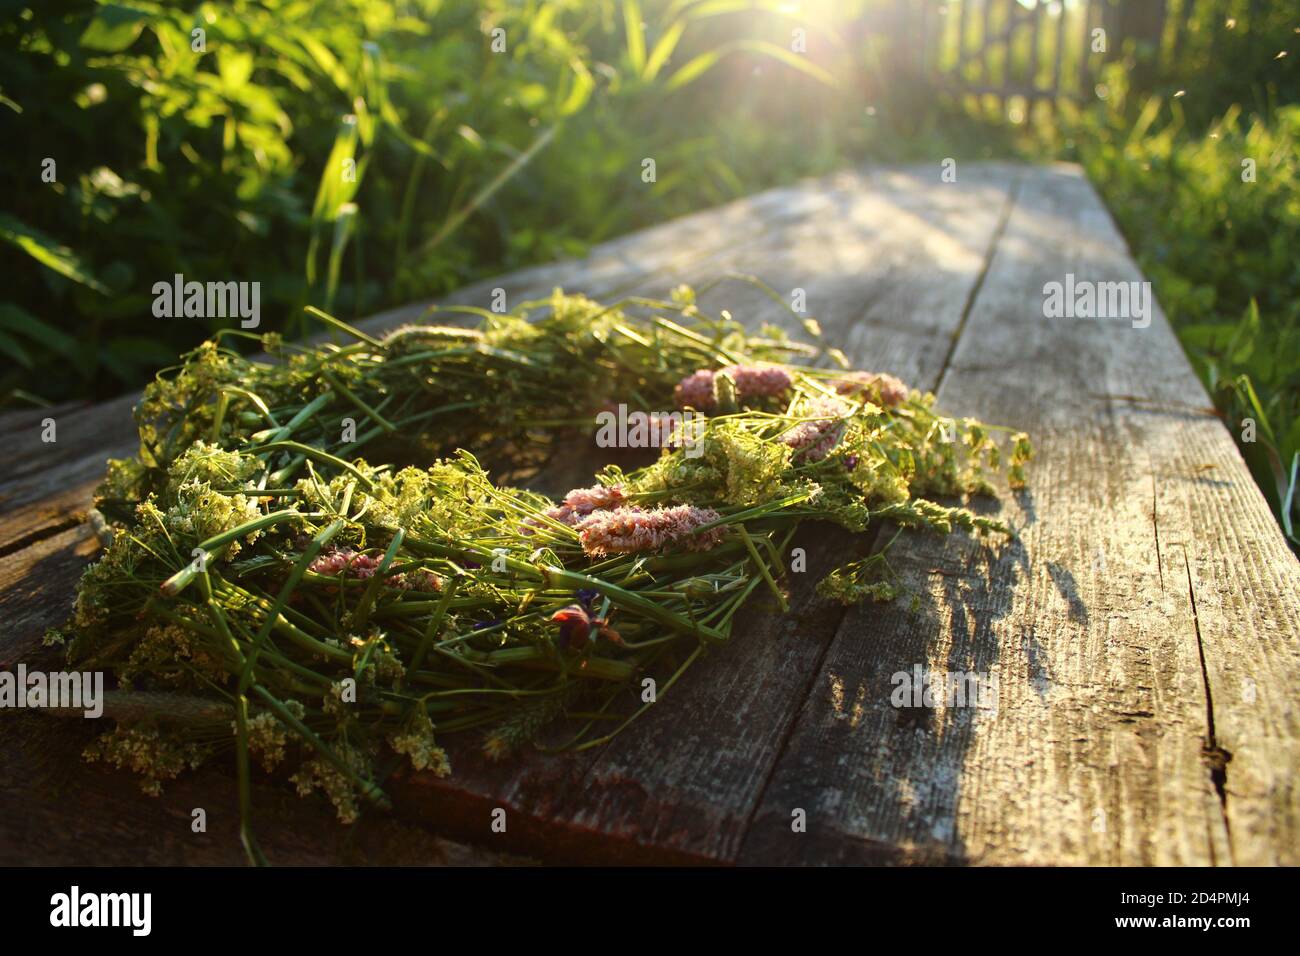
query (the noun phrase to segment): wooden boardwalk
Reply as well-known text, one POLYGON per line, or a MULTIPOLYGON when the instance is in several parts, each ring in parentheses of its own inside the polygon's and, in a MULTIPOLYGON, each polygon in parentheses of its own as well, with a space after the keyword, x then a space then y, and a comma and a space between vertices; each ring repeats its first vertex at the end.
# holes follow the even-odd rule
MULTIPOLYGON (((604 244, 584 260, 535 268, 466 289, 451 299, 486 306, 499 286, 513 303, 560 286, 607 299, 748 272, 781 292, 804 289, 809 310, 858 367, 891 372, 938 395, 943 410, 1029 430, 1038 450, 1027 492, 1002 497, 1001 515, 1021 532, 1013 543, 989 549, 967 538, 904 534, 890 559, 918 600, 842 610, 812 596, 811 584, 860 542, 811 526, 800 533, 810 561, 786 616, 748 610, 729 645, 697 663, 656 709, 607 746, 584 754, 489 765, 469 746, 453 749, 454 777, 393 781, 395 818, 337 827, 326 808, 264 783, 256 795, 258 833, 272 862, 495 862, 502 851, 550 860, 707 863, 1300 864, 1300 569, 1158 307, 1148 328, 1125 321, 1043 317, 1043 286, 1049 282, 1142 280, 1107 212, 1078 168, 971 164, 942 184, 937 166, 846 173, 753 197, 604 244), (918 666, 937 672, 977 672, 997 679, 997 708, 895 709, 891 676, 918 666), (492 809, 507 810, 506 834, 490 831, 492 809), (791 827, 801 809, 807 832, 791 827)), ((34 714, 0 717, 0 863, 239 863, 234 784, 216 768, 177 782, 158 801, 139 796, 130 780, 77 764, 85 728, 34 714), (209 833, 190 833, 190 808, 207 809, 209 833)), ((62 623, 93 542, 81 519, 106 458, 132 450, 131 401, 0 417, 7 452, 0 493, 0 660, 28 659, 46 626, 62 623), (40 442, 40 419, 57 418, 58 443, 40 442)), ((783 310, 746 284, 722 281, 701 303, 751 322, 783 322, 783 310)), ((373 331, 419 317, 414 306, 362 323, 373 331)))

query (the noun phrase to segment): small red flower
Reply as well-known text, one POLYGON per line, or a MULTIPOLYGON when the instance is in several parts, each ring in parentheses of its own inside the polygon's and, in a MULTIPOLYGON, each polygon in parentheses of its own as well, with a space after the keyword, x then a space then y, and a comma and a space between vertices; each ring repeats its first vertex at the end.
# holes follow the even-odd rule
POLYGON ((623 642, 617 631, 610 627, 607 620, 593 615, 580 605, 572 604, 554 613, 550 619, 559 624, 560 637, 559 642, 564 649, 575 649, 594 641, 597 636, 605 638, 620 646, 623 642))

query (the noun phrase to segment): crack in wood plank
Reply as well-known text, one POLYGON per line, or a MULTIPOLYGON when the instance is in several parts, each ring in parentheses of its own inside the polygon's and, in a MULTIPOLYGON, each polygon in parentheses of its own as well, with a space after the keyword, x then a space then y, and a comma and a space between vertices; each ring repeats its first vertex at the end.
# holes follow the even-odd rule
POLYGON ((1232 856, 1233 847, 1227 795, 1227 765, 1232 759, 1231 753, 1219 746, 1216 735, 1213 696, 1210 678, 1205 656, 1205 649, 1197 611, 1195 589, 1191 572, 1191 562, 1186 547, 1182 546, 1183 558, 1192 618, 1203 682, 1206 712, 1206 736, 1204 752, 1210 776, 1221 805, 1222 817, 1228 845, 1230 863, 1235 863, 1232 856))
POLYGON ((26 549, 48 538, 80 525, 84 520, 81 514, 72 514, 54 522, 40 527, 28 532, 21 537, 0 544, 0 558, 6 557, 15 553, 26 549))
POLYGON ((956 329, 951 336, 949 348, 944 358, 939 376, 933 390, 937 392, 941 389, 950 370, 961 338, 966 328, 970 314, 982 289, 992 263, 998 245, 1006 231, 1006 227, 1016 203, 1016 199, 1021 181, 1018 177, 1012 180, 995 228, 986 252, 983 264, 966 300, 956 329))

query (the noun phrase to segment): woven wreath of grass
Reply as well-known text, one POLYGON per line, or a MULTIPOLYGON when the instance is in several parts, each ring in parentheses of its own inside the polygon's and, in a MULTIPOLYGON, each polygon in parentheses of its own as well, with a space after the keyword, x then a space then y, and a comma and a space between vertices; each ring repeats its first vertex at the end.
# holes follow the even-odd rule
MULTIPOLYGON (((387 806, 383 781, 403 760, 416 770, 451 773, 443 735, 475 732, 488 756, 505 760, 526 746, 581 750, 606 741, 651 706, 661 706, 685 669, 732 633, 739 609, 760 594, 786 609, 787 549, 800 521, 829 521, 859 533, 880 520, 940 532, 1009 533, 1001 523, 930 497, 993 494, 989 479, 1005 462, 1011 486, 1021 485, 1030 450, 1026 436, 937 414, 933 399, 886 375, 854 370, 808 320, 809 343, 770 326, 752 333, 726 315, 702 315, 689 288, 665 301, 638 299, 607 305, 560 292, 506 315, 479 312, 475 325, 411 325, 378 339, 322 314, 336 342, 303 347, 260 336, 267 358, 246 358, 215 337, 156 378, 136 410, 141 445, 135 458, 113 461, 95 500, 109 544, 80 582, 74 617, 60 634, 72 667, 109 670, 118 681, 106 709, 116 724, 86 754, 141 773, 146 792, 216 754, 235 752, 246 846, 256 859, 248 806, 251 766, 288 776, 303 795, 322 790, 347 822, 367 804, 387 806), (618 403, 640 412, 660 457, 628 473, 611 464, 558 501, 521 486, 590 432, 598 411, 618 403), (656 704, 641 703, 646 676, 657 680, 656 704)), ((899 591, 882 556, 840 566, 817 586, 822 597, 845 602, 891 599, 899 591)))

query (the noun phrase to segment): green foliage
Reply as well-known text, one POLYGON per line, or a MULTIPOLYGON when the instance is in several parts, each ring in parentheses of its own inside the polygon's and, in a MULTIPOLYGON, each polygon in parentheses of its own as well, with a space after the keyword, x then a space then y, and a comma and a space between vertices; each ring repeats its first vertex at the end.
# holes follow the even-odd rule
POLYGON ((749 191, 755 185, 710 152, 715 117, 687 110, 703 82, 731 62, 769 61, 772 80, 798 90, 830 81, 821 69, 767 41, 721 42, 768 3, 463 0, 239 0, 185 4, 53 0, 28 7, 10 2, 0 30, 0 125, 7 151, 0 219, 0 264, 13 279, 1 296, 0 352, 13 361, 0 380, 0 397, 54 400, 112 394, 135 385, 216 329, 218 320, 155 320, 151 313, 153 284, 180 273, 195 281, 260 281, 264 327, 296 334, 303 305, 311 301, 344 315, 364 314, 528 263, 576 254, 608 235, 749 191), (653 186, 640 183, 640 163, 653 155, 665 173, 653 186), (41 178, 53 159, 54 182, 41 178))
POLYGON ((1236 104, 1202 127, 1183 107, 1184 98, 1149 96, 1138 100, 1135 121, 1127 121, 1123 73, 1115 68, 1107 79, 1116 96, 1109 104, 1083 116, 1071 133, 1077 155, 1118 221, 1162 305, 1291 542, 1298 547, 1295 485, 1300 453, 1300 261, 1294 252, 1300 243, 1300 105, 1292 103, 1248 118, 1236 104))

